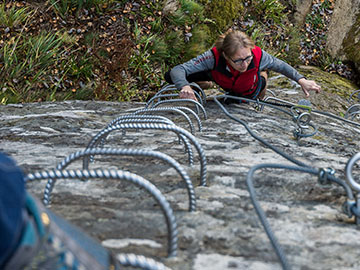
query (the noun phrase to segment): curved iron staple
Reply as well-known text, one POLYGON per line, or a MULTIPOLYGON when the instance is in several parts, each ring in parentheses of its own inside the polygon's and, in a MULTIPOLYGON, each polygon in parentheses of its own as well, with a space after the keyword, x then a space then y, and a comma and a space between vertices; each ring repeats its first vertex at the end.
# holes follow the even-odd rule
POLYGON ((118 254, 116 257, 119 263, 124 266, 128 266, 149 270, 172 270, 166 266, 165 265, 150 258, 147 258, 141 255, 131 254, 118 254))
POLYGON ((143 115, 125 114, 127 115, 123 115, 112 120, 108 125, 108 127, 112 125, 117 123, 119 120, 128 119, 155 119, 167 121, 170 123, 168 124, 174 124, 174 122, 168 118, 164 117, 165 116, 153 115, 143 115))
MULTIPOLYGON (((130 118, 119 119, 114 123, 108 125, 108 127, 112 125, 123 123, 153 123, 168 124, 175 125, 174 122, 171 121, 167 119, 165 120, 160 119, 153 117, 155 118, 145 117, 139 117, 142 115, 134 115, 134 117, 130 118)), ((123 135, 125 135, 125 130, 124 133, 123 135)), ((104 140, 105 138, 101 139, 104 140)))
MULTIPOLYGON (((194 83, 191 83, 188 85, 193 86, 196 88, 194 92, 194 93, 198 100, 202 105, 206 104, 206 95, 203 90, 198 84, 194 83)), ((169 85, 169 86, 164 88, 165 91, 172 90, 179 91, 175 86, 176 85, 169 85)), ((160 90, 156 95, 158 95, 164 91, 160 90)))
MULTIPOLYGON (((154 100, 157 99, 158 99, 157 103, 165 101, 168 101, 168 103, 173 102, 183 102, 192 101, 196 102, 195 106, 196 110, 196 113, 199 114, 199 108, 198 104, 200 104, 200 103, 191 99, 181 99, 179 98, 175 99, 171 99, 161 100, 161 97, 179 97, 179 94, 163 94, 165 95, 161 95, 155 96, 151 99, 149 101, 145 106, 145 108, 154 108, 154 100), (151 107, 150 105, 151 102, 151 107), (173 101, 170 101, 171 100, 173 101)), ((202 107, 202 104, 201 105, 202 107)))
MULTIPOLYGON (((198 115, 191 109, 187 107, 178 106, 174 108, 179 109, 181 109, 179 110, 185 111, 193 115, 196 120, 198 124, 199 132, 202 132, 202 124, 200 119, 198 115)), ((165 107, 160 107, 163 108, 167 108, 165 107)), ((156 107, 155 109, 157 109, 156 107)))
MULTIPOLYGON (((191 99, 169 99, 171 100, 166 100, 160 101, 153 105, 152 108, 156 108, 158 106, 162 104, 171 103, 189 102, 195 104, 196 106, 196 108, 200 108, 203 114, 205 121, 207 118, 207 114, 203 106, 198 102, 191 99)), ((177 106, 176 108, 178 108, 177 106)))
POLYGON ((356 153, 358 154, 352 155, 354 156, 350 159, 348 161, 345 168, 345 172, 347 180, 347 181, 352 188, 353 189, 358 192, 360 192, 360 184, 355 181, 352 173, 353 167, 358 160, 360 160, 360 153, 356 153))
POLYGON ((180 95, 177 93, 174 94, 155 94, 152 98, 151 97, 147 103, 146 102, 145 108, 152 107, 153 104, 156 99, 159 101, 161 101, 162 98, 177 97, 180 95))
MULTIPOLYGON (((199 91, 194 91, 194 93, 200 103, 203 105, 206 103, 206 96, 204 92, 203 91, 200 86, 194 83, 190 83, 190 85, 192 85, 200 91, 201 95, 197 92, 199 91)), ((179 90, 174 86, 176 85, 167 85, 162 89, 158 91, 155 95, 156 96, 157 96, 167 91, 175 91, 179 92, 179 90)), ((179 95, 178 92, 177 95, 179 95)))
POLYGON ((122 119, 117 121, 116 124, 112 124, 114 125, 118 124, 127 123, 152 123, 167 124, 174 125, 173 123, 169 123, 169 121, 157 119, 142 118, 138 119, 134 118, 135 119, 122 119))
MULTIPOLYGON (((197 141, 195 137, 190 133, 184 129, 173 125, 155 124, 119 124, 104 129, 94 136, 88 145, 86 149, 92 148, 102 136, 106 135, 113 131, 121 129, 145 129, 164 130, 171 131, 175 133, 183 135, 189 139, 193 144, 198 153, 200 160, 200 185, 206 186, 206 177, 207 172, 206 165, 206 158, 202 147, 197 141)), ((83 166, 84 168, 88 167, 89 159, 86 157, 84 157, 83 162, 83 166)))
POLYGON ((163 93, 163 92, 170 91, 179 91, 174 84, 168 84, 166 85, 159 90, 155 95, 159 95, 163 93))
POLYGON ((206 104, 206 95, 202 88, 201 88, 197 83, 193 82, 188 85, 192 86, 196 88, 194 92, 195 94, 197 91, 198 90, 201 94, 201 98, 203 102, 203 104, 206 104))
POLYGON ((347 110, 344 116, 344 118, 349 118, 349 116, 352 116, 351 120, 353 120, 354 117, 358 114, 360 114, 360 104, 355 104, 351 106, 347 109, 347 110))
MULTIPOLYGON (((114 119, 108 124, 108 127, 116 123, 121 122, 139 122, 139 119, 144 119, 144 121, 145 122, 147 122, 145 119, 149 119, 149 121, 158 120, 162 120, 164 124, 166 122, 170 124, 175 124, 171 120, 167 118, 162 116, 148 115, 135 115, 127 114, 129 115, 124 115, 114 119), (132 118, 135 121, 131 121, 132 118)), ((99 148, 103 147, 105 145, 106 137, 104 137, 99 141, 98 146, 99 148)), ((94 160, 92 156, 90 156, 90 161, 93 162, 94 160)), ((125 134, 125 129, 124 132, 125 134)))
MULTIPOLYGON (((158 109, 167 108, 172 108, 180 110, 185 111, 193 115, 196 120, 198 124, 199 130, 199 132, 202 132, 202 124, 200 119, 198 115, 191 109, 187 107, 178 106, 176 107, 167 107, 153 108, 149 108, 145 110, 150 110, 154 109, 154 110, 158 109)), ((157 104, 159 104, 158 102, 157 104)))
POLYGON ((161 107, 163 108, 146 109, 142 109, 138 110, 133 113, 134 115, 144 113, 162 112, 175 112, 180 114, 188 121, 190 128, 191 133, 194 134, 194 126, 191 120, 182 110, 172 107, 161 107))
MULTIPOLYGON (((173 125, 175 126, 171 120, 170 122, 170 119, 168 124, 168 119, 164 120, 151 119, 148 121, 141 121, 148 118, 141 118, 141 115, 130 115, 132 119, 122 119, 117 118, 117 122, 112 121, 107 127, 108 128, 117 124, 120 124, 124 120, 128 123, 156 123, 173 125), (138 117, 139 119, 136 118, 138 117)), ((189 153, 188 154, 189 165, 192 166, 193 164, 193 154, 191 146, 188 140, 185 135, 179 134, 178 133, 179 141, 179 142, 183 141, 185 148, 185 153, 189 153)), ((86 149, 90 148, 94 148, 99 145, 98 149, 104 146, 108 133, 103 133, 104 128, 93 137, 95 137, 100 136, 94 144, 91 144, 91 140, 90 142, 86 149)), ((90 162, 93 162, 94 160, 93 156, 89 156, 90 162)), ((126 128, 122 129, 123 135, 125 135, 125 129, 126 128)))
POLYGON ((28 174, 25 178, 25 182, 30 181, 47 179, 52 178, 62 179, 67 178, 73 179, 86 178, 96 178, 117 179, 122 180, 133 183, 135 185, 145 189, 159 204, 164 215, 166 220, 168 231, 168 257, 175 257, 177 253, 177 246, 178 234, 176 220, 172 209, 170 205, 166 199, 158 189, 157 187, 147 180, 137 175, 132 173, 119 170, 99 170, 54 170, 37 172, 33 174, 28 174))
MULTIPOLYGON (((265 168, 284 169, 292 170, 297 171, 308 173, 315 175, 319 175, 319 170, 309 167, 298 167, 279 164, 259 164, 252 167, 249 171, 247 175, 246 181, 251 200, 254 206, 256 212, 270 241, 282 265, 283 269, 291 269, 289 264, 283 251, 270 227, 265 214, 262 209, 256 197, 256 193, 253 184, 253 176, 255 173, 255 171, 265 168)), ((347 184, 331 175, 327 175, 328 179, 344 187, 346 193, 349 199, 353 200, 354 198, 351 190, 347 184)))
MULTIPOLYGON (((352 96, 355 94, 360 92, 360 89, 356 90, 349 96, 348 101, 350 104, 351 102, 352 96)), ((360 94, 357 95, 359 96, 357 96, 360 101, 360 94)))
MULTIPOLYGON (((171 157, 163 153, 156 151, 149 150, 127 149, 103 148, 94 148, 76 152, 71 154, 58 164, 56 168, 58 170, 63 170, 73 162, 85 156, 102 155, 108 155, 131 156, 146 156, 156 158, 161 160, 165 162, 176 170, 180 175, 185 183, 187 190, 189 198, 189 212, 196 211, 196 198, 194 188, 190 179, 187 173, 178 162, 171 157)), ((45 188, 43 201, 46 206, 51 202, 51 193, 54 187, 56 180, 52 179, 49 179, 45 188)), ((88 167, 82 169, 88 170, 88 167)))
POLYGON ((267 93, 273 94, 271 95, 275 97, 276 96, 275 92, 271 91, 273 90, 267 89, 266 92, 267 93))
MULTIPOLYGON (((141 115, 127 114, 114 119, 108 124, 108 127, 116 123, 120 120, 127 119, 157 119, 166 121, 170 124, 176 125, 175 124, 175 123, 169 119, 163 116, 155 115, 141 115)), ((188 143, 186 144, 184 140, 186 140, 186 138, 184 138, 181 136, 179 136, 179 144, 183 139, 185 146, 189 145, 188 143)), ((187 149, 184 151, 188 151, 188 147, 187 149)), ((102 139, 105 140, 106 138, 102 139)), ((190 150, 191 152, 191 149, 190 150)))

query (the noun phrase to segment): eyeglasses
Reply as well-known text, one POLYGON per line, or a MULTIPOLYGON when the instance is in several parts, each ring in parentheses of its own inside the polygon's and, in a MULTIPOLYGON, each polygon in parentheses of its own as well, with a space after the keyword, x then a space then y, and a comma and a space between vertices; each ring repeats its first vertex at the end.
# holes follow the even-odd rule
POLYGON ((240 65, 244 63, 244 62, 249 63, 250 63, 253 58, 253 55, 249 55, 251 56, 247 56, 246 58, 242 59, 241 58, 234 60, 230 57, 228 58, 235 64, 240 65))

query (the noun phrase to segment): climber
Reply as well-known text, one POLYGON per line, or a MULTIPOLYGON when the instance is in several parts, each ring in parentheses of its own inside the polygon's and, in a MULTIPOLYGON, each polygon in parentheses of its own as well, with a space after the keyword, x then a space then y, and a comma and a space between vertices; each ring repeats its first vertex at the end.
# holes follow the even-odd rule
POLYGON ((198 83, 204 89, 208 88, 214 82, 224 89, 230 95, 243 97, 253 99, 263 99, 266 93, 268 75, 266 71, 271 70, 280 73, 293 80, 299 83, 306 97, 310 96, 309 91, 321 92, 321 88, 315 81, 307 79, 303 76, 295 69, 283 61, 271 55, 255 45, 254 41, 242 31, 229 31, 226 35, 220 36, 213 48, 194 58, 182 64, 177 65, 165 74, 165 80, 171 84, 175 84, 176 88, 180 91, 179 97, 181 98, 197 100, 195 96, 194 91, 188 83, 194 82, 198 83))

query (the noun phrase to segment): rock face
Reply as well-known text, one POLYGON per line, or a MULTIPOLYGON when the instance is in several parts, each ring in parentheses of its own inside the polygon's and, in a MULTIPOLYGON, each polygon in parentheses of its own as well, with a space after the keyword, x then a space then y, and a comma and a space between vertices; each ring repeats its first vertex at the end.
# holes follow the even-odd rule
POLYGON ((327 47, 332 57, 342 58, 344 60, 349 60, 355 63, 359 72, 360 72, 360 31, 359 33, 360 25, 360 0, 337 0, 335 6, 334 12, 331 19, 331 23, 328 30, 327 47))
MULTIPOLYGON (((167 258, 167 230, 165 220, 157 202, 143 190, 126 182, 108 179, 76 180, 58 180, 54 188, 51 209, 82 229, 116 253, 131 252, 155 258, 173 269, 280 269, 280 263, 256 215, 247 190, 246 177, 251 166, 264 163, 293 164, 252 137, 244 126, 227 117, 212 100, 205 105, 208 120, 202 119, 202 132, 196 131, 194 135, 204 151, 207 164, 207 186, 199 186, 200 170, 198 155, 194 149, 194 166, 189 166, 184 147, 172 132, 151 130, 128 130, 125 135, 121 132, 111 132, 103 147, 144 149, 160 151, 172 157, 181 164, 190 177, 195 189, 197 208, 195 212, 188 212, 189 199, 184 183, 177 172, 162 161, 147 157, 95 156, 95 162, 90 164, 90 169, 101 168, 123 169, 138 174, 155 184, 165 196, 174 210, 178 229, 178 239, 177 258, 167 258)), ((360 238, 359 228, 342 211, 342 205, 346 200, 345 190, 337 184, 320 185, 316 175, 281 169, 263 169, 256 172, 254 182, 257 197, 279 242, 283 248, 290 264, 295 269, 359 269, 358 253, 360 238)), ((143 108, 144 104, 69 101, 63 102, 0 106, 0 149, 13 157, 26 173, 53 168, 70 154, 85 148, 90 140, 114 118, 143 108)), ((292 135, 297 126, 289 114, 267 106, 260 113, 250 104, 226 105, 231 114, 245 122, 255 134, 293 158, 315 168, 333 168, 337 177, 345 181, 344 168, 349 158, 359 151, 360 143, 358 139, 360 127, 314 113, 311 122, 319 131, 313 136, 296 140, 292 135)), ((302 97, 295 85, 280 90, 273 89, 280 97, 296 103, 302 97)), ((38 198, 42 198, 46 180, 28 183, 28 190, 38 198)), ((163 114, 183 128, 189 130, 189 124, 181 114, 163 114)), ((81 160, 69 165, 73 169, 82 169, 81 160)), ((197 129, 196 120, 191 116, 193 123, 197 129)), ((317 96, 319 100, 323 98, 324 93, 317 96)))
POLYGON ((299 25, 303 25, 305 22, 306 15, 308 14, 311 8, 312 2, 312 0, 297 0, 296 3, 296 11, 294 15, 295 22, 299 25))

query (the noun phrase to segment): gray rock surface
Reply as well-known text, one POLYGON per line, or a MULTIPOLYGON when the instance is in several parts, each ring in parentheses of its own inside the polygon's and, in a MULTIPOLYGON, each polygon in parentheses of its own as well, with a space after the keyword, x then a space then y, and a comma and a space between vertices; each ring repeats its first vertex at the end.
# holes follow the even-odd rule
MULTIPOLYGON (((256 164, 267 163, 292 164, 250 136, 243 126, 228 118, 212 100, 206 104, 208 119, 202 120, 203 131, 194 133, 204 150, 207 160, 207 187, 199 186, 200 165, 197 154, 194 150, 194 166, 189 166, 184 148, 172 132, 144 130, 111 133, 104 147, 125 148, 136 148, 160 151, 171 156, 182 164, 192 180, 197 198, 197 212, 188 212, 188 198, 185 186, 176 171, 161 161, 148 158, 95 156, 95 161, 89 168, 116 168, 130 171, 138 174, 154 183, 164 194, 173 208, 179 229, 178 254, 177 258, 167 258, 167 232, 165 220, 155 200, 139 188, 118 180, 95 179, 86 181, 74 180, 58 180, 54 188, 51 209, 82 229, 116 253, 131 252, 155 258, 173 269, 281 269, 275 253, 258 219, 248 193, 245 179, 250 168, 256 164)), ((293 269, 360 269, 358 257, 360 244, 359 228, 342 211, 342 205, 346 199, 344 189, 338 185, 321 186, 314 175, 279 169, 264 169, 256 173, 254 184, 260 203, 277 238, 282 246, 293 269)), ((114 118, 131 112, 145 105, 140 103, 125 103, 69 101, 61 102, 0 106, 0 149, 13 157, 26 173, 53 168, 71 153, 85 149, 89 141, 114 118)), ((249 104, 227 105, 228 110, 235 116, 246 122, 255 134, 300 161, 317 168, 334 168, 338 178, 345 180, 344 167, 349 158, 359 151, 360 143, 358 139, 360 128, 334 119, 312 114, 312 122, 318 129, 316 136, 294 140, 293 133, 296 126, 289 115, 268 107, 259 113, 249 104)), ((42 198, 46 180, 28 183, 28 190, 38 198, 42 198)), ((282 91, 282 97, 295 102, 301 98, 298 93, 299 89, 295 88, 282 91)), ((188 129, 188 125, 182 116, 163 113, 179 126, 188 129)), ((79 169, 83 166, 78 160, 68 168, 79 169)))
POLYGON ((359 43, 360 37, 359 27, 360 25, 360 0, 338 0, 335 5, 334 12, 331 18, 331 22, 328 31, 327 41, 326 46, 332 57, 353 62, 357 69, 359 73, 360 70, 360 41, 359 43))

